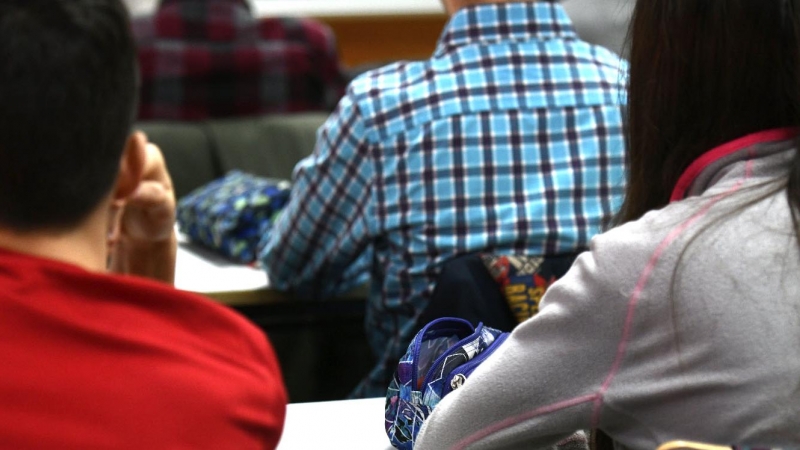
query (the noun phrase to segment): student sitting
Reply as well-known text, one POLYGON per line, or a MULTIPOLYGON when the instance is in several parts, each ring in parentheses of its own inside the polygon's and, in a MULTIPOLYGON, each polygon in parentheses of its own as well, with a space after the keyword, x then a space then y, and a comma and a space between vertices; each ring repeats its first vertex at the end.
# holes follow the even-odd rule
POLYGON ((370 279, 371 285, 365 328, 378 362, 353 394, 360 396, 383 395, 397 361, 417 331, 417 319, 427 310, 444 262, 465 254, 483 251, 548 257, 581 252, 618 204, 623 192, 625 151, 622 115, 623 93, 627 64, 610 51, 581 41, 559 2, 492 0, 443 0, 450 17, 431 58, 421 62, 402 62, 364 73, 350 84, 347 94, 321 129, 314 154, 300 162, 295 169, 291 200, 274 227, 261 260, 275 286, 309 296, 326 297, 370 279))
POLYGON ((800 377, 800 158, 797 149, 800 115, 799 2, 779 0, 638 0, 633 19, 629 98, 630 171, 626 197, 616 228, 594 239, 566 276, 548 290, 538 315, 519 326, 461 387, 440 402, 418 435, 417 450, 546 447, 580 428, 599 428, 625 449, 652 449, 669 440, 688 439, 724 444, 799 447, 800 377))
POLYGON ((33 448, 70 449, 103 448, 126 449, 207 448, 274 449, 282 432, 286 398, 278 363, 264 335, 238 315, 203 298, 176 290, 164 283, 173 278, 176 246, 173 229, 175 200, 162 155, 142 134, 130 134, 137 101, 135 51, 126 11, 119 0, 0 0, 0 185, 0 384, 0 447, 11 449, 33 448), (104 273, 107 263, 132 275, 145 275, 160 281, 104 273))
POLYGON ((339 61, 335 38, 331 30, 322 23, 306 18, 255 18, 247 0, 161 0, 154 16, 136 18, 133 23, 142 75, 139 116, 140 120, 195 120, 263 114, 331 110, 344 92, 346 79, 339 61))

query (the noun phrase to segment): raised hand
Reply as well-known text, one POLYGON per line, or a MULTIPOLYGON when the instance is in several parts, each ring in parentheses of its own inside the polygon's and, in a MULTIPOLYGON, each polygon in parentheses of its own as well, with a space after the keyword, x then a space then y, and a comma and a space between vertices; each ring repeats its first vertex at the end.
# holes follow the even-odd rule
POLYGON ((112 271, 143 276, 170 283, 174 282, 174 265, 177 243, 174 230, 176 202, 172 182, 161 151, 156 145, 147 142, 146 135, 137 132, 133 137, 145 150, 142 177, 138 186, 128 197, 115 200, 111 207, 110 233, 108 238, 109 258, 109 267, 112 271))

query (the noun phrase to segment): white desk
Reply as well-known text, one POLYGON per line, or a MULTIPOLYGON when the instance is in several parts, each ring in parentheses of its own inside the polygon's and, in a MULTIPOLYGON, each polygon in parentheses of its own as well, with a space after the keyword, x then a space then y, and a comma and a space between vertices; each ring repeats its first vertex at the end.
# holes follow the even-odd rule
POLYGON ((199 245, 190 243, 185 236, 178 233, 179 246, 177 253, 175 277, 175 288, 198 293, 223 300, 227 303, 249 303, 251 298, 253 303, 258 295, 270 292, 270 286, 267 274, 264 270, 231 261, 199 245))
MULTIPOLYGON (((262 269, 234 262, 198 244, 191 243, 185 235, 178 233, 178 244, 175 275, 175 287, 178 289, 198 293, 205 295, 230 306, 239 306, 285 302, 293 297, 289 294, 272 288, 266 272, 262 269)), ((364 300, 369 293, 366 285, 337 297, 343 300, 364 300)))
POLYGON ((369 399, 290 404, 287 409, 287 416, 283 434, 277 450, 315 450, 319 449, 346 450, 393 450, 384 430, 384 398, 369 399))

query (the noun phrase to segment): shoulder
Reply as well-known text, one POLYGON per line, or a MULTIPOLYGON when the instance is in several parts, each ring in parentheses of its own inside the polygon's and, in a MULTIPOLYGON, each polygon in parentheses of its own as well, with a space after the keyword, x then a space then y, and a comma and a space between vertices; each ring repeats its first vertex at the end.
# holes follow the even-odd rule
POLYGON ((768 255, 783 254, 791 241, 789 233, 775 233, 776 229, 790 230, 790 219, 784 196, 770 196, 749 205, 741 198, 720 196, 711 194, 688 198, 649 212, 639 219, 614 228, 592 239, 589 252, 583 256, 595 270, 594 277, 608 289, 629 296, 638 290, 642 299, 652 298, 660 301, 675 294, 674 289, 696 289, 706 280, 715 279, 729 267, 745 268, 736 261, 769 259, 768 255))
MULTIPOLYGON (((151 386, 172 385, 169 398, 212 410, 207 414, 213 417, 235 417, 240 408, 255 407, 252 419, 256 423, 258 438, 277 443, 284 420, 287 395, 278 359, 265 334, 237 313, 206 298, 143 279, 112 276, 108 281, 118 289, 106 293, 107 300, 116 306, 109 315, 111 320, 120 322, 118 331, 108 333, 106 338, 110 342, 119 339, 138 341, 137 345, 152 355, 158 355, 159 369, 147 379, 151 386)), ((120 361, 126 362, 133 358, 130 352, 119 356, 120 361)), ((103 311, 97 311, 100 318, 103 311)))
MULTIPOLYGON (((177 290, 165 284, 137 277, 90 272, 76 266, 53 260, 0 251, 0 284, 4 286, 3 307, 31 316, 30 324, 19 324, 21 330, 32 331, 35 325, 43 333, 51 333, 68 341, 75 337, 69 330, 92 330, 91 340, 101 347, 103 342, 113 343, 120 356, 130 354, 125 349, 149 349, 161 355, 168 356, 167 360, 193 367, 229 367, 232 362, 250 372, 280 377, 277 361, 264 333, 241 316, 226 307, 200 296, 177 290), (116 347, 118 343, 127 343, 122 347, 116 347)), ((79 348, 86 342, 73 343, 79 348)))
POLYGON ((555 69, 555 73, 563 77, 574 77, 573 82, 582 82, 582 88, 587 90, 596 89, 610 92, 614 99, 625 99, 629 68, 628 62, 606 48, 577 39, 567 39, 563 40, 545 41, 541 50, 544 54, 549 55, 548 62, 555 69), (573 68, 569 75, 558 67, 565 63, 573 68))
POLYGON ((429 88, 422 83, 426 73, 427 62, 416 62, 402 61, 365 72, 350 82, 343 97, 331 118, 338 122, 349 122, 356 118, 370 141, 379 141, 391 134, 395 134, 406 129, 410 119, 417 116, 424 103, 410 101, 411 98, 422 99, 428 95, 429 88))
POLYGON ((589 250, 580 256, 571 270, 580 284, 584 283, 591 285, 585 290, 594 292, 600 296, 620 297, 628 300, 637 289, 645 289, 649 293, 661 290, 670 285, 678 258, 694 230, 693 215, 701 208, 701 203, 695 198, 647 213, 640 219, 618 226, 591 239, 589 250))
POLYGON ((364 73, 355 78, 348 87, 348 92, 356 102, 363 106, 363 109, 372 113, 376 113, 388 110, 396 106, 396 102, 406 89, 414 89, 425 80, 430 65, 429 61, 399 61, 364 73))
POLYGON ((580 40, 577 40, 576 45, 575 52, 585 59, 589 61, 608 73, 618 77, 622 74, 626 79, 629 68, 628 61, 622 58, 618 55, 607 48, 580 40))
POLYGON ((71 298, 83 297, 87 305, 102 303, 97 314, 104 314, 111 320, 117 321, 127 328, 135 328, 142 333, 148 333, 162 342, 180 342, 196 349, 219 355, 230 355, 252 364, 278 366, 275 356, 263 332, 246 319, 229 308, 199 295, 175 289, 171 286, 139 277, 89 273, 73 275, 71 298))
POLYGON ((686 291, 708 291, 709 295, 727 291, 741 293, 766 289, 762 294, 754 297, 770 296, 774 299, 780 298, 777 287, 784 289, 795 289, 799 286, 797 277, 784 278, 787 273, 795 273, 800 262, 794 224, 785 188, 780 185, 773 184, 752 187, 730 195, 716 187, 707 192, 717 197, 710 199, 704 194, 709 210, 699 217, 696 224, 683 241, 678 258, 679 271, 676 275, 676 283, 686 291))

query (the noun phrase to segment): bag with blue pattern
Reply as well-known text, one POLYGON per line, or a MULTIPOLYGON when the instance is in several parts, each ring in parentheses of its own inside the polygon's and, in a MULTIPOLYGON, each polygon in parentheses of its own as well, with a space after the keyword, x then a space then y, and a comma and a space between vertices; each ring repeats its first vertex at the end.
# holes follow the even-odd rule
POLYGON ((462 386, 472 372, 510 335, 479 323, 476 328, 468 321, 456 318, 440 318, 429 323, 415 336, 399 363, 388 390, 385 407, 385 425, 387 434, 393 446, 402 450, 411 450, 423 423, 444 396, 462 386))
POLYGON ((258 255, 258 247, 263 237, 269 233, 276 218, 288 201, 290 194, 290 182, 282 180, 272 180, 237 171, 231 171, 224 177, 213 181, 195 190, 179 201, 177 208, 177 220, 180 231, 188 235, 190 239, 241 263, 253 263, 258 255))

